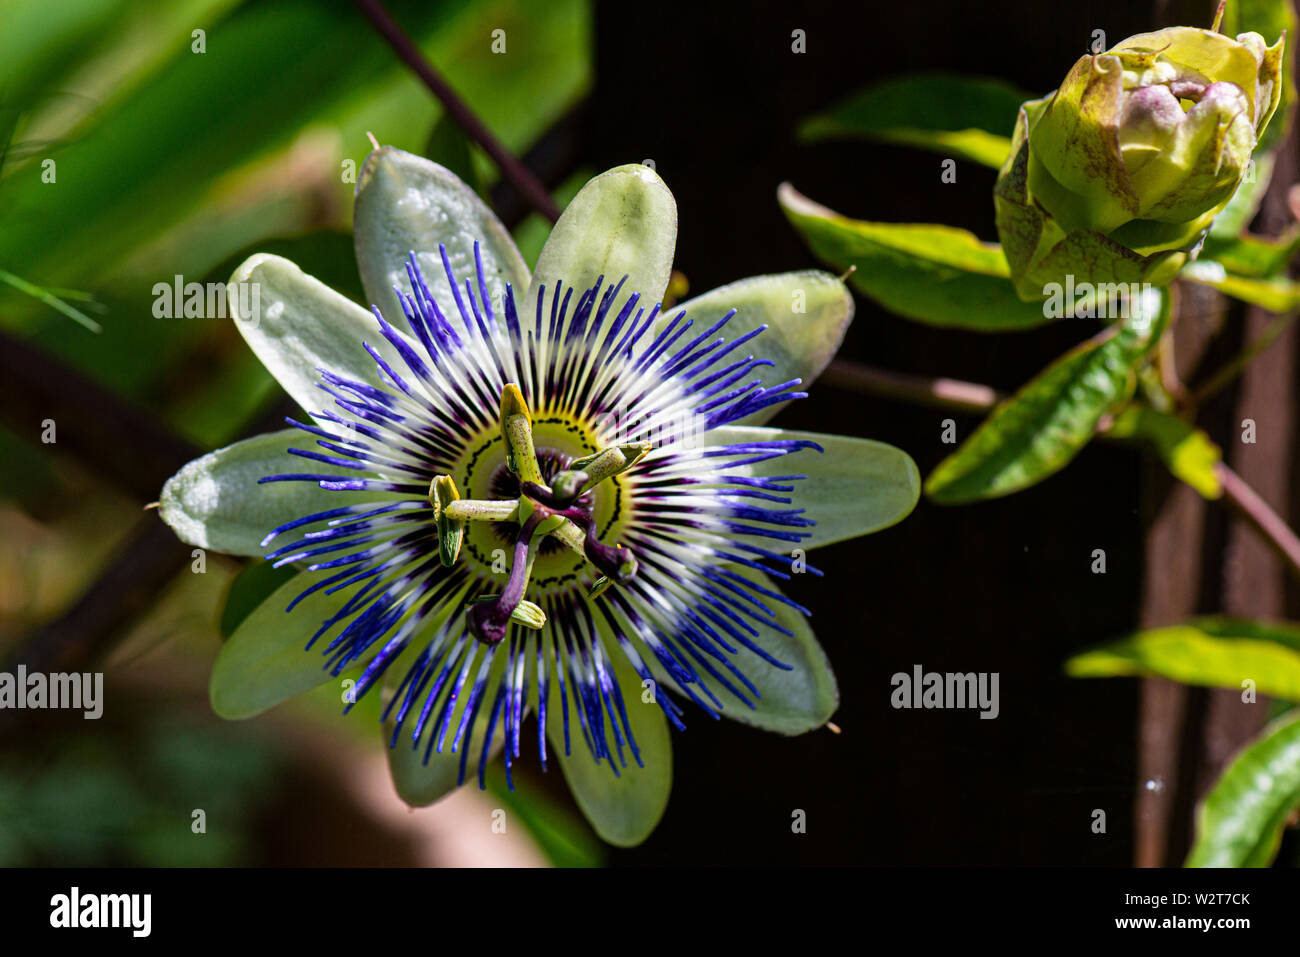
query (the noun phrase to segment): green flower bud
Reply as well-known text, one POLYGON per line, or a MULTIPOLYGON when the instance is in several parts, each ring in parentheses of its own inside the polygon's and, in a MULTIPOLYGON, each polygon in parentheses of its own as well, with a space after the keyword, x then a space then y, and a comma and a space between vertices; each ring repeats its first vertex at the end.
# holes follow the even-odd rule
POLYGON ((1258 139, 1280 99, 1283 38, 1270 48, 1257 33, 1243 33, 1234 40, 1207 29, 1180 27, 1130 37, 1102 54, 1081 57, 1056 92, 1021 106, 1010 155, 995 184, 996 224, 1019 296, 1028 301, 1042 298, 1047 283, 1064 283, 1067 274, 1092 283, 1167 283, 1194 252, 1213 219, 1229 202, 1247 171, 1258 139))

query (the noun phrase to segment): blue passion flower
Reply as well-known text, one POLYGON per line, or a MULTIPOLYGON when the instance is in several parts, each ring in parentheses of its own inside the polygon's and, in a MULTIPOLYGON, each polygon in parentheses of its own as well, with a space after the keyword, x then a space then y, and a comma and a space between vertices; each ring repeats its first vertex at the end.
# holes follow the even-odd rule
POLYGON ((257 309, 235 319, 247 342, 308 415, 286 430, 237 443, 192 463, 166 483, 161 515, 186 542, 298 568, 298 574, 247 617, 219 654, 210 686, 214 708, 227 718, 249 717, 324 680, 350 678, 347 707, 380 688, 385 737, 397 791, 411 804, 427 804, 483 771, 498 750, 508 773, 528 749, 543 769, 556 760, 597 833, 614 844, 638 843, 652 830, 665 808, 672 776, 668 727, 685 728, 688 707, 789 734, 823 726, 839 703, 836 682, 802 606, 784 595, 776 582, 807 571, 806 549, 888 526, 912 510, 920 487, 915 466, 902 451, 869 440, 784 431, 761 424, 826 365, 852 314, 851 299, 835 277, 809 272, 744 280, 669 310, 660 307, 675 244, 675 203, 661 180, 645 166, 620 167, 589 182, 558 222, 531 277, 502 225, 471 191, 441 167, 386 147, 370 155, 358 185, 355 224, 358 258, 372 311, 366 312, 275 256, 254 256, 231 279, 255 286, 257 309))

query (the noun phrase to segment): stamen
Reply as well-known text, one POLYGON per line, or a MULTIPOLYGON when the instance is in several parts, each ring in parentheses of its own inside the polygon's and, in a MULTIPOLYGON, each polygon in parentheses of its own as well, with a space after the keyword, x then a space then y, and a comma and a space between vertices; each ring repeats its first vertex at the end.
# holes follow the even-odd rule
POLYGON ((442 566, 449 567, 454 565, 460 551, 464 535, 464 523, 448 514, 449 505, 459 500, 460 496, 451 477, 446 475, 436 476, 431 483, 429 494, 430 501, 434 508, 434 517, 438 533, 439 555, 442 566))
POLYGON ((542 483, 543 479, 533 443, 530 413, 526 402, 517 385, 509 383, 502 387, 500 406, 500 421, 502 436, 506 447, 508 468, 526 482, 542 483))

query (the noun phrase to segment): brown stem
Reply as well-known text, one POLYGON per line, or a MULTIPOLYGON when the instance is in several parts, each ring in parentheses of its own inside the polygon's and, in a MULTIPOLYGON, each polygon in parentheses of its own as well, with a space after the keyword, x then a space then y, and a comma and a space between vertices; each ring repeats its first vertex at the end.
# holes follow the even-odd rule
POLYGON ((1292 573, 1300 579, 1300 538, 1258 493, 1225 463, 1219 462, 1214 468, 1224 490, 1224 500, 1251 525, 1285 562, 1292 573))
POLYGON ((970 413, 981 413, 989 411, 1005 397, 989 386, 945 378, 934 378, 882 369, 847 360, 836 359, 832 361, 818 379, 819 384, 909 401, 919 404, 970 413))
POLYGON ((560 210, 540 180, 507 149, 450 86, 394 20, 380 0, 354 0, 356 5, 397 55, 425 84, 457 123, 494 161, 503 175, 526 199, 533 208, 553 222, 559 219, 560 210))

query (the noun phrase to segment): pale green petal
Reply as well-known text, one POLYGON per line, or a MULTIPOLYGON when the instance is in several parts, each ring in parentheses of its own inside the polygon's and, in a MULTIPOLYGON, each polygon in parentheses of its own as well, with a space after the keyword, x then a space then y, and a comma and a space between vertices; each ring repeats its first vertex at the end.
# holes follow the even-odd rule
POLYGON ((258 254, 245 261, 232 276, 230 296, 236 296, 235 283, 251 283, 243 301, 255 295, 257 307, 249 317, 238 317, 235 324, 255 354, 285 390, 305 410, 312 412, 334 405, 331 397, 316 386, 320 379, 318 367, 374 386, 382 386, 375 361, 362 346, 364 340, 400 373, 406 368, 396 351, 382 335, 375 316, 302 271, 294 263, 277 256, 258 254))
POLYGON ((286 606, 309 586, 328 576, 326 572, 304 572, 283 585, 247 616, 219 652, 210 679, 209 691, 212 710, 225 719, 243 719, 253 717, 281 702, 331 680, 323 651, 332 634, 323 635, 309 651, 305 644, 329 617, 334 615, 351 594, 350 590, 327 596, 321 588, 286 613, 286 606))
POLYGON ((521 315, 532 316, 539 289, 544 283, 548 297, 559 281, 575 289, 575 297, 602 275, 614 285, 627 275, 622 293, 612 306, 615 312, 632 292, 640 293, 639 305, 647 311, 661 301, 672 268, 677 226, 676 205, 670 190, 653 170, 637 163, 609 170, 588 182, 564 211, 542 249, 526 299, 520 306, 521 315))
POLYGON ((385 145, 369 154, 357 181, 354 214, 354 236, 358 265, 369 305, 378 305, 388 322, 403 329, 403 313, 394 285, 409 294, 411 290, 405 267, 409 252, 416 252, 427 287, 443 312, 451 315, 456 308, 438 246, 444 244, 463 299, 466 278, 479 291, 473 244, 479 242, 485 281, 494 310, 499 309, 506 283, 512 284, 516 298, 528 288, 529 272, 512 238, 493 211, 464 182, 446 168, 421 157, 385 145))
MULTIPOLYGON (((806 388, 833 358, 854 315, 853 296, 838 278, 823 271, 807 270, 748 278, 718 288, 674 307, 656 326, 655 333, 672 318, 682 313, 694 321, 691 332, 703 332, 733 308, 737 312, 718 333, 731 341, 766 323, 768 329, 742 347, 752 356, 773 361, 774 366, 755 370, 769 387, 798 377, 806 388)), ((740 421, 744 424, 761 425, 783 408, 784 404, 767 407, 740 421)))
MULTIPOLYGON (((730 695, 719 695, 724 705, 722 716, 770 731, 788 735, 797 735, 823 726, 839 706, 839 694, 836 680, 826 655, 813 633, 812 619, 779 601, 759 595, 754 597, 771 609, 777 622, 795 634, 788 636, 766 627, 754 642, 774 658, 793 669, 787 670, 777 668, 746 649, 732 658, 742 673, 757 687, 762 696, 754 701, 755 709, 750 709, 730 695)), ((767 576, 746 567, 735 567, 734 572, 771 591, 781 592, 779 585, 767 576)))
POLYGON ((805 516, 818 522, 810 537, 798 545, 805 550, 874 532, 899 522, 914 509, 920 495, 921 483, 918 467, 904 451, 885 443, 847 436, 748 426, 725 426, 710 431, 704 438, 710 445, 775 441, 809 441, 817 443, 825 452, 807 449, 752 465, 726 469, 729 474, 764 476, 800 474, 808 477, 794 483, 793 507, 806 508, 805 516))
MULTIPOLYGON (((497 654, 491 666, 486 691, 473 726, 457 751, 452 750, 455 736, 469 699, 469 692, 482 659, 476 659, 468 681, 451 715, 442 751, 438 752, 436 741, 425 762, 425 754, 436 725, 436 710, 416 742, 412 738, 419 702, 413 707, 394 743, 393 734, 397 707, 382 726, 383 740, 395 789, 404 802, 413 807, 428 806, 458 787, 461 758, 466 753, 464 784, 476 787, 482 746, 490 718, 496 684, 502 674, 507 655, 497 654)), ((412 656, 425 650, 426 642, 418 641, 387 670, 384 682, 384 702, 386 706, 400 685, 412 662, 412 656)), ((499 717, 488 756, 489 763, 501 752, 504 742, 504 722, 499 717)))
MULTIPOLYGON (((565 756, 562 712, 557 694, 553 690, 547 716, 547 735, 550 746, 549 760, 558 763, 580 809, 601 838, 615 846, 634 846, 645 840, 657 825, 666 808, 672 784, 672 750, 668 723, 659 705, 642 693, 641 680, 615 642, 607 638, 604 642, 624 698, 628 720, 644 766, 639 767, 625 746, 626 767, 620 766, 617 778, 607 761, 597 764, 592 758, 573 710, 574 702, 570 700, 570 727, 571 755, 565 756)), ((612 729, 607 727, 607 738, 612 742, 612 729)))
POLYGON ((328 492, 312 482, 275 482, 258 485, 258 479, 269 475, 302 472, 348 475, 353 473, 288 454, 288 447, 310 448, 312 439, 299 429, 289 429, 245 439, 188 463, 165 483, 159 500, 159 516, 188 544, 235 555, 260 556, 267 552, 260 542, 271 530, 291 520, 331 508, 372 500, 389 500, 390 495, 371 492, 328 492))

